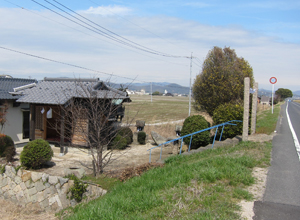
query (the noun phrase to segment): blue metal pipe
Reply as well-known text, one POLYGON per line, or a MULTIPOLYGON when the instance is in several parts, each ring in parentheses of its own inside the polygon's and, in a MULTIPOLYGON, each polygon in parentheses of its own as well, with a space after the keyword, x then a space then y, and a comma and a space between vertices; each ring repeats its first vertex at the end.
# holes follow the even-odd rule
POLYGON ((213 148, 215 141, 218 129, 218 128, 217 126, 216 131, 214 137, 213 143, 211 148, 213 148))
POLYGON ((190 150, 193 136, 191 136, 189 146, 188 153, 190 150))
MULTIPOLYGON (((240 120, 232 120, 218 125, 216 125, 202 130, 186 135, 185 135, 181 137, 171 140, 149 149, 146 151, 150 151, 149 159, 149 163, 151 163, 151 157, 152 149, 154 149, 158 147, 161 147, 160 158, 161 160, 162 156, 162 149, 163 145, 165 145, 173 142, 178 140, 182 140, 181 142, 180 153, 180 155, 182 151, 183 139, 190 136, 191 138, 189 146, 189 152, 190 150, 190 149, 192 138, 193 135, 206 131, 216 128, 217 128, 218 131, 218 127, 223 126, 222 132, 220 137, 220 141, 222 136, 223 130, 225 125, 237 125, 230 122, 243 122, 240 120)), ((217 132, 216 133, 214 139, 214 140, 213 144, 214 144, 217 132)), ((213 147, 213 145, 211 146, 213 147)))

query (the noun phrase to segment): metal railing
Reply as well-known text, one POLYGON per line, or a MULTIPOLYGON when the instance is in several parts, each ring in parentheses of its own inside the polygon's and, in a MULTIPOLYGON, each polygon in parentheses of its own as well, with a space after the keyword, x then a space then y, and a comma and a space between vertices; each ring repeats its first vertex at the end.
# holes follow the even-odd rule
POLYGON ((177 141, 181 140, 180 155, 181 155, 183 143, 183 139, 187 137, 191 137, 190 140, 188 151, 190 151, 192 140, 193 135, 206 131, 216 128, 216 129, 213 142, 211 148, 213 148, 218 130, 218 128, 222 126, 222 129, 221 134, 219 140, 220 142, 222 137, 222 136, 225 125, 235 125, 236 127, 236 124, 231 123, 234 122, 243 122, 240 120, 233 120, 220 124, 204 129, 190 134, 179 137, 175 139, 171 140, 149 149, 146 151, 150 151, 149 158, 149 163, 151 163, 151 156, 152 150, 156 148, 161 147, 160 156, 160 161, 162 157, 162 150, 164 145, 177 141))

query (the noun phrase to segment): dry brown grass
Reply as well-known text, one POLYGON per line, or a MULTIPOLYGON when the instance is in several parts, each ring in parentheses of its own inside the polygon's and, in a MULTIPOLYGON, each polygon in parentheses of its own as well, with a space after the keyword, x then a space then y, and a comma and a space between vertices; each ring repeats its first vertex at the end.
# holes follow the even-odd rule
MULTIPOLYGON (((181 125, 182 127, 185 118, 182 119, 177 121, 178 120, 168 121, 163 123, 149 124, 146 123, 146 125, 144 129, 144 131, 150 138, 151 136, 151 131, 153 131, 157 133, 166 138, 176 136, 175 127, 177 125, 181 125)), ((212 126, 213 122, 213 121, 211 117, 206 113, 196 113, 200 115, 202 115, 212 126)), ((132 124, 131 127, 132 131, 135 132, 136 132, 136 128, 134 124, 132 124)), ((150 121, 155 121, 156 116, 153 117, 155 118, 150 121)))
MULTIPOLYGON (((189 101, 188 97, 172 97, 158 96, 154 96, 151 103, 151 96, 140 96, 134 95, 131 96, 132 102, 124 104, 126 108, 125 112, 125 116, 123 120, 125 122, 130 122, 131 119, 138 120, 142 120, 149 124, 164 122, 182 120, 188 117, 189 109, 189 101)), ((197 114, 192 107, 191 114, 197 114)))

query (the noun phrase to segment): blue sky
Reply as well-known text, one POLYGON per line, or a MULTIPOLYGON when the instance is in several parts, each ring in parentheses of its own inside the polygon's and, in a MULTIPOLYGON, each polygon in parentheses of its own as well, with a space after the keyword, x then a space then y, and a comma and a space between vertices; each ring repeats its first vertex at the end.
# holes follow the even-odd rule
MULTIPOLYGON (((300 90, 299 82, 300 78, 300 1, 283 0, 277 1, 221 1, 217 0, 205 1, 190 1, 186 0, 160 1, 156 0, 148 1, 118 1, 82 0, 78 1, 62 0, 57 1, 96 23, 117 34, 138 44, 166 54, 186 57, 192 55, 198 58, 193 61, 192 79, 201 71, 201 65, 207 54, 214 46, 224 47, 229 46, 235 50, 238 56, 245 58, 253 68, 255 80, 259 83, 260 88, 271 89, 269 78, 275 76, 278 80, 274 88, 288 88, 293 91, 300 90)), ((0 74, 8 74, 14 77, 28 77, 40 79, 44 77, 92 77, 97 76, 104 80, 108 79, 114 82, 142 81, 151 82, 161 82, 165 81, 179 84, 185 86, 189 86, 190 60, 186 58, 171 58, 151 54, 122 45, 75 24, 42 7, 30 0, 0 0, 0 46, 11 49, 86 68, 82 69, 38 59, 9 51, 0 48, 0 74), (98 70, 97 74, 86 69, 98 70)), ((57 11, 50 4, 43 0, 34 0, 57 11)), ((52 0, 47 0, 52 3, 56 2, 52 0)))

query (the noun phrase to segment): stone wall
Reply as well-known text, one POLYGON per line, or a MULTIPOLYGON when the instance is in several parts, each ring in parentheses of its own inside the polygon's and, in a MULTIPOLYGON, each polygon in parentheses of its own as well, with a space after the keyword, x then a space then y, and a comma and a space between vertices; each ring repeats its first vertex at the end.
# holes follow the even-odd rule
MULTIPOLYGON (((77 205, 76 201, 68 199, 70 195, 68 192, 71 186, 75 183, 67 178, 52 176, 44 173, 36 172, 29 171, 20 169, 17 172, 14 167, 10 166, 5 166, 5 172, 2 174, 0 174, 0 198, 11 201, 18 205, 25 207, 32 208, 43 211, 57 211, 72 205, 77 205)), ((93 185, 89 185, 86 192, 83 197, 87 200, 93 199, 105 194, 106 191, 99 187, 93 185)))

